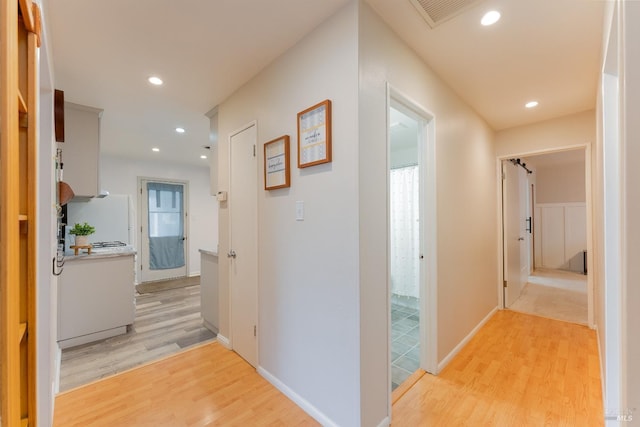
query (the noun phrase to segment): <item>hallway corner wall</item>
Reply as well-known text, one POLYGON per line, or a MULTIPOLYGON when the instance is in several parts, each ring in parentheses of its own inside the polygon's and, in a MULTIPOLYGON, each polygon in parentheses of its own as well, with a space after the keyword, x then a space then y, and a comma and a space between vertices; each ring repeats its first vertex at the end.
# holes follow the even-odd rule
MULTIPOLYGON (((497 307, 497 263, 495 151, 493 130, 404 43, 365 2, 361 2, 360 25, 360 180, 362 184, 360 193, 361 235, 361 285, 366 291, 367 304, 361 303, 370 312, 386 310, 387 247, 386 240, 388 206, 384 189, 387 184, 386 104, 387 84, 435 117, 435 144, 437 227, 437 358, 439 362, 449 356, 483 319, 497 307)), ((436 236, 424 236, 430 240, 436 236)), ((363 345, 364 352, 370 348, 363 345)), ((371 314, 367 321, 375 317, 371 314)))
MULTIPOLYGON (((324 425, 361 426, 359 318, 358 214, 357 41, 357 2, 351 2, 303 38, 218 106, 218 189, 229 191, 229 135, 252 121, 257 121, 258 207, 258 371, 324 425), (332 101, 332 162, 298 169, 297 113, 326 99, 332 101), (290 135, 291 187, 265 191, 263 180, 263 144, 283 135, 290 135), (296 202, 304 202, 304 221, 296 220, 296 202)), ((219 264, 220 333, 229 338, 230 265, 225 259, 219 264)), ((226 201, 220 204, 220 254, 230 251, 229 207, 226 201)))

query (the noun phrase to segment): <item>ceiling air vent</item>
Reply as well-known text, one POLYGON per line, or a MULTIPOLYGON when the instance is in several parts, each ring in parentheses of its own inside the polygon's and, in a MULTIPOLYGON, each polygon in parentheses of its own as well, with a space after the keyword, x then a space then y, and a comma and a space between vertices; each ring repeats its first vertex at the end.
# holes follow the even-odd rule
POLYGON ((422 16, 431 28, 433 28, 458 15, 475 4, 483 0, 409 0, 422 16))

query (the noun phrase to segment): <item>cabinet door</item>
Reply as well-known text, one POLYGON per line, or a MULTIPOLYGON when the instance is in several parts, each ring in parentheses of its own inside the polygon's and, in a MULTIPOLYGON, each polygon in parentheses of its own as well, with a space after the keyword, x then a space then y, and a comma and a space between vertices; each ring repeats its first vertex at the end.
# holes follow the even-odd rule
POLYGON ((99 194, 99 155, 100 121, 102 110, 76 104, 65 102, 65 141, 62 147, 63 151, 64 179, 71 187, 77 197, 94 197, 99 194))
POLYGON ((59 321, 58 340, 61 341, 132 324, 134 320, 134 273, 133 256, 124 256, 71 261, 66 264, 64 272, 59 283, 59 321))
POLYGON ((216 329, 219 327, 218 318, 218 257, 206 254, 201 254, 201 313, 204 320, 208 325, 216 329))

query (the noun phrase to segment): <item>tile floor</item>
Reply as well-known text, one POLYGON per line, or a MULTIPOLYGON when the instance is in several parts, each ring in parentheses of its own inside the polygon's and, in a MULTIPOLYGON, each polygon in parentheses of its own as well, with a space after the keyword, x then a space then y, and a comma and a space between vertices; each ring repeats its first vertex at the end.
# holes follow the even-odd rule
POLYGON ((394 303, 392 303, 391 319, 392 327, 392 390, 398 386, 419 368, 420 351, 419 342, 419 314, 418 310, 394 303))

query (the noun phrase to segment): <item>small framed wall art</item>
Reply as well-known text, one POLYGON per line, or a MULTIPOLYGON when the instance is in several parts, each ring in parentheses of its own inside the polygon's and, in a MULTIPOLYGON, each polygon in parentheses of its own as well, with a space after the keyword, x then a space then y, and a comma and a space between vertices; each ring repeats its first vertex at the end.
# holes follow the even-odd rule
POLYGON ((264 176, 265 190, 269 190, 290 187, 290 148, 289 150, 290 138, 287 134, 264 144, 264 176))
POLYGON ((297 125, 298 129, 298 167, 303 168, 319 164, 331 162, 332 158, 331 149, 331 100, 325 100, 297 114, 298 121, 297 125))

